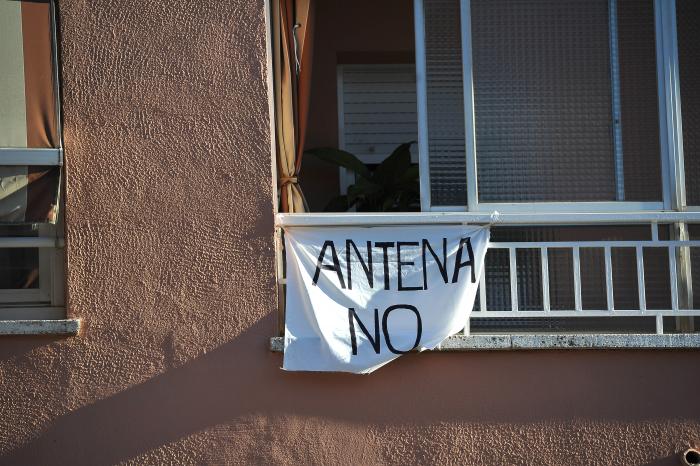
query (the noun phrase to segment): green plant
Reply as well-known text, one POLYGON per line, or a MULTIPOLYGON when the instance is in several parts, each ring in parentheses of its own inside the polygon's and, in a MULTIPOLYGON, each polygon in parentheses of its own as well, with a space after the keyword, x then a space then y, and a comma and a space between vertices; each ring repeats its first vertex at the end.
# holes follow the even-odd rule
POLYGON ((372 170, 354 155, 342 150, 331 148, 324 148, 312 149, 304 152, 319 159, 350 170, 356 174, 356 182, 348 187, 347 194, 334 197, 325 207, 324 211, 346 211, 354 207, 361 212, 414 211, 419 210, 420 199, 418 166, 411 163, 410 145, 415 142, 409 142, 400 145, 386 158, 372 170))

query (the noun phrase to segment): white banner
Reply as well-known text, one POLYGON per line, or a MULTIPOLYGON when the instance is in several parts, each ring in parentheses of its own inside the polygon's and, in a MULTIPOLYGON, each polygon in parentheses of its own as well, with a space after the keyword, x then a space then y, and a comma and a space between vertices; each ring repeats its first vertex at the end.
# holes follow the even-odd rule
POLYGON ((415 349, 422 350, 435 348, 447 337, 465 329, 473 306, 489 240, 489 227, 431 225, 427 226, 361 227, 296 227, 285 230, 287 274, 284 370, 291 370, 369 373, 403 354, 415 349))

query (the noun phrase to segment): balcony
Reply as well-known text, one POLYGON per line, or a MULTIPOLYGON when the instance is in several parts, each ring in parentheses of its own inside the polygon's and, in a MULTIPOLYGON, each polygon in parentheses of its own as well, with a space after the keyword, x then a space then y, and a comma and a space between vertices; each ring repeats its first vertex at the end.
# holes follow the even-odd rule
MULTIPOLYGON (((692 280, 693 251, 700 246, 700 241, 688 239, 688 227, 700 222, 700 212, 655 211, 631 213, 567 213, 533 214, 528 213, 488 214, 447 212, 383 214, 374 213, 334 214, 278 214, 276 220, 278 231, 299 226, 316 227, 373 226, 429 224, 482 224, 492 226, 492 241, 487 255, 485 272, 481 277, 477 301, 471 314, 471 328, 445 342, 443 349, 487 349, 553 347, 681 347, 693 342, 698 343, 694 319, 700 316, 700 309, 693 309, 692 280), (539 227, 557 230, 607 232, 596 239, 500 240, 518 235, 499 233, 509 229, 531 232, 539 227), (633 231, 629 239, 615 239, 625 228, 633 231), (681 335, 691 336, 690 340, 678 339, 681 335), (620 344, 622 334, 626 343, 620 344)), ((283 266, 279 264, 280 290, 284 289, 283 266)))

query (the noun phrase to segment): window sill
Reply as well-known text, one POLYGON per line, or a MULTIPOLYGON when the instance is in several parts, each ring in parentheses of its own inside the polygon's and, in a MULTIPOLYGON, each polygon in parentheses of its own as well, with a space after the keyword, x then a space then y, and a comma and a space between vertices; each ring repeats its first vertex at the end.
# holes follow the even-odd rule
POLYGON ((74 336, 79 333, 81 325, 81 319, 58 319, 54 320, 0 320, 0 335, 53 335, 74 336))
MULTIPOLYGON (((537 350, 560 349, 700 349, 700 333, 688 334, 589 334, 567 335, 562 334, 520 335, 454 335, 445 340, 442 345, 434 350, 445 352, 508 350, 537 350)), ((284 352, 284 341, 282 337, 272 337, 270 341, 270 352, 284 352)))

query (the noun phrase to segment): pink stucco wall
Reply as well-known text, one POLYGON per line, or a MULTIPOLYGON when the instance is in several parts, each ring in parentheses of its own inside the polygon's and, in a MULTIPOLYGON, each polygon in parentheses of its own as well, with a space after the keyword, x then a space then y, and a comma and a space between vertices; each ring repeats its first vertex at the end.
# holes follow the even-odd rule
POLYGON ((672 455, 690 443, 700 447, 700 353, 696 351, 621 351, 521 352, 408 355, 369 376, 293 374, 280 371, 281 355, 268 352, 268 338, 276 332, 273 250, 273 209, 263 0, 175 2, 62 0, 60 4, 63 63, 67 188, 66 199, 69 315, 84 318, 84 331, 76 338, 3 337, 0 343, 0 464, 286 463, 355 464, 391 463, 536 464, 676 464, 672 455))

